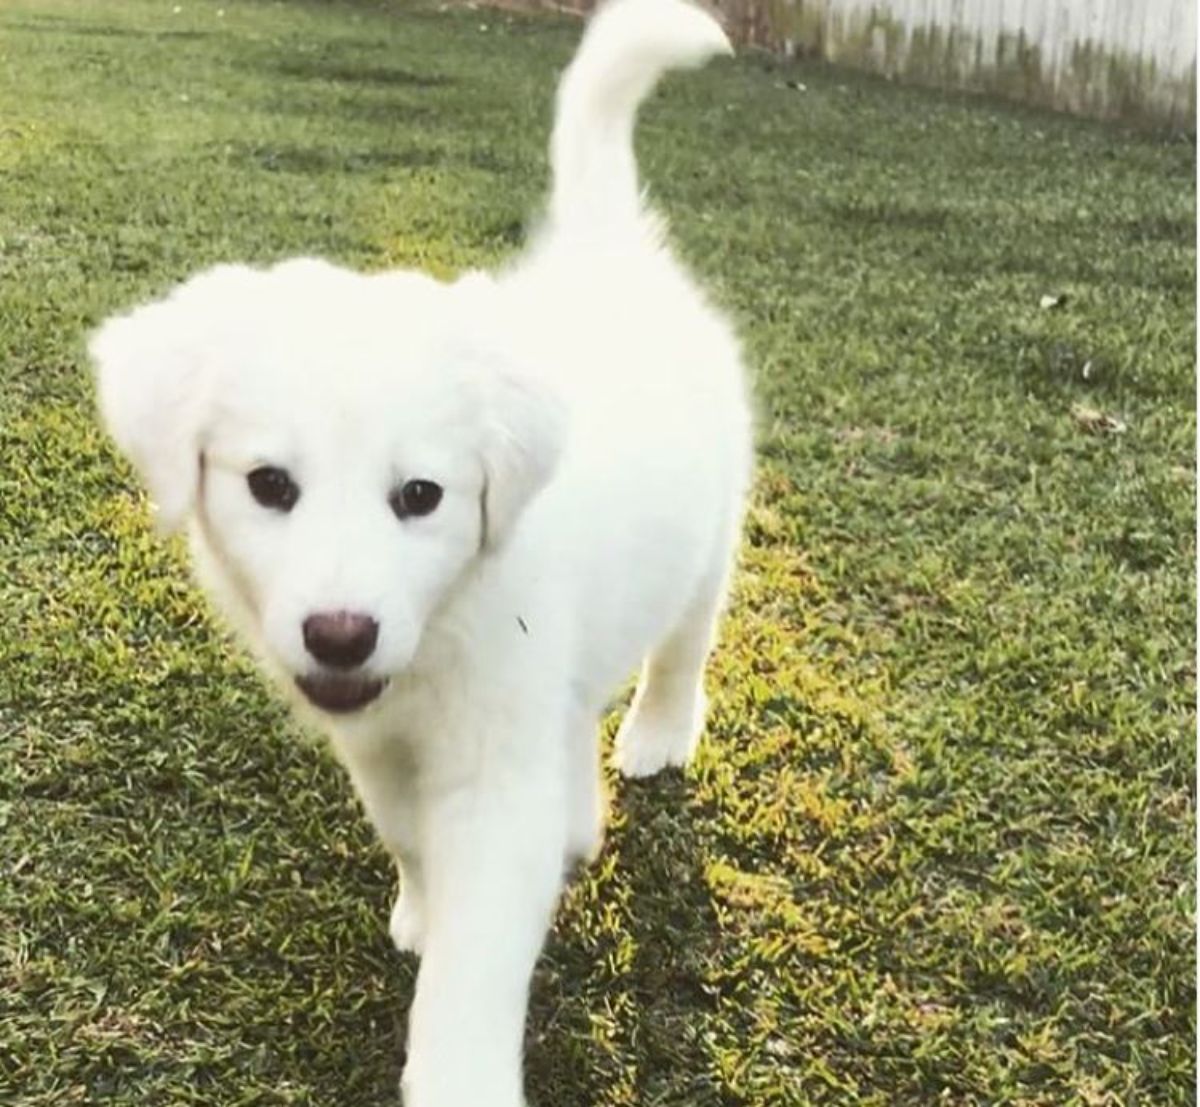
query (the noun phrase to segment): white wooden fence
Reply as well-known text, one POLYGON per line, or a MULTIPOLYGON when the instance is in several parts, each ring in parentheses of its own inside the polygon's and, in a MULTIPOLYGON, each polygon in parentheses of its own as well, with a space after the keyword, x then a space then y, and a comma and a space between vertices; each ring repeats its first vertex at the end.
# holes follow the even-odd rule
POLYGON ((950 87, 977 88, 1082 113, 1145 119, 1194 130, 1197 23, 1196 0, 717 0, 741 37, 795 52, 864 67, 895 77, 950 87))

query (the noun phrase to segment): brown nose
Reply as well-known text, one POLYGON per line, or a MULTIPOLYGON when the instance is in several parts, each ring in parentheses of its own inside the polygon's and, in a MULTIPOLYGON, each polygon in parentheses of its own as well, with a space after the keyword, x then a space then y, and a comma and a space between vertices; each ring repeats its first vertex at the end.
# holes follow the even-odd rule
POLYGON ((371 655, 377 642, 378 624, 371 616, 345 611, 309 615, 303 622, 303 636, 306 649, 316 660, 332 668, 351 669, 361 664, 371 655))

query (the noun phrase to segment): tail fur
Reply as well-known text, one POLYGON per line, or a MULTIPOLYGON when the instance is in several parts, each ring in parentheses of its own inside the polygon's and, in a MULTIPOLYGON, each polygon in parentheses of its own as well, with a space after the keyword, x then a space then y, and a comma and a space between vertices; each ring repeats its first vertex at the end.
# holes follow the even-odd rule
POLYGON ((551 223, 560 230, 570 227, 611 228, 619 224, 636 225, 642 210, 633 146, 633 128, 638 107, 667 69, 698 67, 714 55, 733 53, 723 29, 712 16, 685 0, 607 0, 591 18, 577 53, 560 82, 551 148, 553 184, 550 206, 551 223))

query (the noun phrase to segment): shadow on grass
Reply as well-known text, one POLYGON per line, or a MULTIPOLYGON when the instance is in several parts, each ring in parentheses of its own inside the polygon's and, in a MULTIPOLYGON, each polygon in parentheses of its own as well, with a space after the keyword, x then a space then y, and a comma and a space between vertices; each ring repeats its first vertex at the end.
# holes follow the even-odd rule
POLYGON ((444 154, 436 149, 412 147, 391 150, 373 149, 340 149, 323 147, 289 146, 274 147, 251 145, 234 150, 240 159, 257 164, 261 168, 271 172, 308 174, 312 175, 339 174, 437 166, 446 160, 444 154))
POLYGON ((647 781, 621 785, 619 825, 611 829, 602 859, 576 878, 585 884, 617 856, 610 880, 602 876, 598 901, 578 915, 568 906, 551 938, 535 975, 527 1038, 527 1082, 533 1102, 610 1102, 617 1087, 638 1103, 686 1102, 694 1107, 716 1107, 722 1100, 712 1083, 701 1030, 717 1001, 705 977, 719 959, 721 939, 704 873, 705 847, 688 813, 690 783, 675 772, 647 781), (620 917, 616 925, 596 931, 597 919, 620 917))
POLYGON ((372 95, 365 89, 336 95, 329 93, 298 93, 281 84, 263 104, 273 115, 297 118, 308 122, 323 116, 354 124, 358 123, 396 127, 408 126, 428 132, 434 130, 442 107, 431 99, 418 104, 398 96, 372 95))
MULTIPOLYGON (((1121 268, 1123 256, 1093 249, 1088 244, 1102 231, 1107 238, 1118 237, 1127 247, 1166 246, 1195 240, 1195 219, 1150 214, 1094 226, 1079 218, 1042 218, 1023 227, 1021 235, 1014 235, 1012 226, 996 225, 992 241, 1003 244, 985 266, 991 274, 1021 275, 1039 278, 1049 289, 1068 281, 1079 284, 1110 283, 1107 273, 1121 268), (1070 252, 1047 249, 1047 243, 1072 243, 1070 252)), ((944 207, 851 199, 821 203, 819 225, 841 227, 847 230, 890 236, 901 230, 919 234, 923 244, 940 243, 944 248, 922 250, 924 262, 950 277, 975 277, 984 266, 978 248, 979 225, 968 213, 944 207)), ((1194 273, 1165 271, 1154 273, 1147 282, 1164 292, 1186 292, 1194 282, 1194 273)))
POLYGON ((103 24, 80 24, 68 18, 44 14, 22 19, 3 20, 3 25, 10 29, 41 34, 51 32, 58 35, 75 38, 138 38, 184 40, 202 39, 217 37, 218 32, 193 29, 159 29, 115 26, 103 24))
POLYGON ((622 835, 623 862, 631 886, 631 929, 636 945, 634 996, 639 1015, 637 1023, 637 1103, 662 1103, 670 1096, 697 1107, 722 1102, 708 1075, 710 1061, 700 1035, 703 1016, 717 1013, 717 997, 706 976, 721 957, 722 936, 705 876, 705 857, 711 854, 688 810, 691 784, 676 771, 650 781, 627 783, 621 800, 629 821, 622 835))
MULTIPOLYGON (((468 169, 494 174, 510 174, 514 172, 513 165, 494 151, 481 147, 467 151, 454 151, 428 146, 399 145, 393 149, 315 146, 246 144, 229 147, 236 160, 252 163, 269 172, 317 175, 367 173, 382 170, 445 168, 457 171, 468 169)), ((508 219, 498 222, 498 237, 518 245, 524 238, 524 222, 508 219)))
POLYGON ((926 233, 945 230, 953 221, 953 215, 949 210, 939 207, 915 207, 891 203, 851 200, 837 200, 823 205, 823 222, 853 228, 877 228, 914 230, 926 233))
MULTIPOLYGON (((310 81, 324 81, 383 87, 404 87, 419 88, 442 87, 457 83, 455 78, 439 73, 417 71, 397 66, 346 62, 332 59, 292 57, 271 63, 269 67, 280 76, 310 81)), ((265 68, 259 64, 256 69, 265 68)))

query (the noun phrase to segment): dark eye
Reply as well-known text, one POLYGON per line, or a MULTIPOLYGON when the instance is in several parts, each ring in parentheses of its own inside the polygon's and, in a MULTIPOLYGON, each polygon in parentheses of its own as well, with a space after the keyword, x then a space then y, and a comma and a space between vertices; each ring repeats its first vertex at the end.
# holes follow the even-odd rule
POLYGON ((410 480, 400 488, 393 492, 388 501, 398 518, 403 519, 415 516, 424 516, 433 512, 440 503, 443 493, 441 486, 429 480, 410 480))
POLYGON ((300 496, 300 489, 285 469, 269 466, 262 466, 250 472, 247 476, 247 484, 252 495, 257 502, 264 507, 284 512, 291 511, 300 496))

